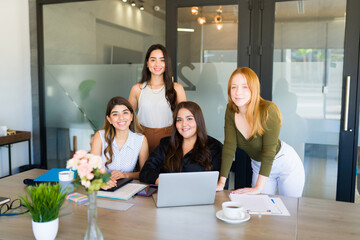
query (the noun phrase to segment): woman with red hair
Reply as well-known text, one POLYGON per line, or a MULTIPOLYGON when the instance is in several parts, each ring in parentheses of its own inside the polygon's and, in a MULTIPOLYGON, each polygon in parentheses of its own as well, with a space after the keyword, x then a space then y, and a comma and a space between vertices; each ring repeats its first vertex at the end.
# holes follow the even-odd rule
POLYGON ((281 123, 281 114, 278 108, 273 102, 265 100, 260 97, 260 83, 258 77, 254 71, 246 67, 240 67, 233 72, 228 83, 228 104, 225 116, 225 138, 222 155, 222 162, 217 191, 223 189, 231 167, 236 149, 238 147, 244 150, 250 157, 253 171, 252 182, 252 188, 235 189, 234 193, 249 194, 276 194, 277 189, 280 195, 295 197, 301 197, 305 180, 304 168, 301 160, 293 148, 279 139, 281 123))

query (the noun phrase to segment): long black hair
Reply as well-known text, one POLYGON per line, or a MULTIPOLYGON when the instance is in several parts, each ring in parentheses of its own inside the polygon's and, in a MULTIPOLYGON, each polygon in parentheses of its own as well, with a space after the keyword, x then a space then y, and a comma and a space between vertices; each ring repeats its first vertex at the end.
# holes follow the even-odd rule
POLYGON ((147 63, 150 57, 151 53, 155 50, 161 50, 164 56, 165 64, 165 70, 163 74, 163 78, 165 86, 165 95, 167 100, 171 107, 171 110, 174 111, 176 107, 177 94, 176 93, 172 79, 173 74, 172 70, 171 59, 169 54, 167 50, 163 45, 159 44, 155 44, 151 46, 150 46, 146 54, 142 72, 142 78, 140 82, 140 83, 149 82, 151 78, 151 73, 147 67, 147 63))
POLYGON ((177 131, 176 125, 177 115, 180 109, 184 108, 190 111, 193 115, 195 119, 197 126, 197 132, 196 130, 197 137, 196 141, 192 150, 192 160, 197 163, 203 167, 208 171, 212 169, 212 160, 211 153, 208 147, 207 142, 208 137, 207 134, 205 123, 201 109, 197 103, 189 101, 179 103, 174 112, 173 117, 173 123, 172 134, 170 140, 170 144, 168 148, 164 165, 163 167, 171 172, 181 172, 183 165, 183 149, 182 151, 183 136, 177 131))

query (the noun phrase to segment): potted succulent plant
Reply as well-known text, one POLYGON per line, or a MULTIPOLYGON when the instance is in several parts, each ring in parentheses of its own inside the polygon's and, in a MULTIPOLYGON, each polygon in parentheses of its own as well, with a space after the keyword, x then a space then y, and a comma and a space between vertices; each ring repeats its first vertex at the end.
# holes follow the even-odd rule
POLYGON ((26 191, 28 196, 26 194, 20 197, 23 205, 29 209, 29 212, 32 218, 32 226, 34 235, 37 240, 48 239, 55 239, 58 231, 59 219, 59 212, 65 200, 66 196, 66 192, 62 193, 61 188, 58 184, 52 185, 48 183, 42 183, 42 184, 27 187, 26 191), (27 199, 29 195, 30 199, 27 199))

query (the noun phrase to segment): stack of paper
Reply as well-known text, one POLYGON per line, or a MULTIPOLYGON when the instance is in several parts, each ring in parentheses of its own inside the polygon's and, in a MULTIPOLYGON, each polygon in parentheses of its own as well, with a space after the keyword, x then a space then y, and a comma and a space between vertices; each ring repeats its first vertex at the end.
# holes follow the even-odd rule
POLYGON ((280 198, 271 198, 267 195, 257 195, 235 194, 230 194, 230 196, 229 196, 231 200, 236 202, 240 202, 248 212, 250 214, 266 214, 277 215, 290 216, 290 215, 287 209, 280 198))

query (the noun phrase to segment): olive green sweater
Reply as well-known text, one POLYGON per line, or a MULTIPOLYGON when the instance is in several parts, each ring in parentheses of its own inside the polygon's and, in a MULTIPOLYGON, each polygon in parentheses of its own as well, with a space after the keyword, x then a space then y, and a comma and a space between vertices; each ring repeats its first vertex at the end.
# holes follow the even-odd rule
POLYGON ((269 113, 264 134, 261 136, 257 135, 250 137, 247 141, 236 127, 235 122, 235 113, 228 108, 226 109, 225 118, 225 139, 222 152, 222 161, 220 175, 227 178, 231 167, 236 149, 237 146, 245 151, 251 159, 261 162, 261 165, 259 174, 268 177, 270 173, 275 155, 279 150, 281 145, 279 137, 281 122, 276 112, 276 105, 272 103, 268 105, 269 113))

